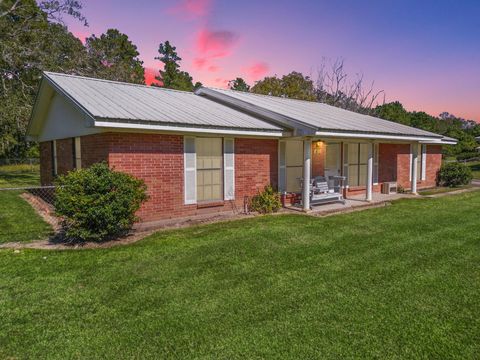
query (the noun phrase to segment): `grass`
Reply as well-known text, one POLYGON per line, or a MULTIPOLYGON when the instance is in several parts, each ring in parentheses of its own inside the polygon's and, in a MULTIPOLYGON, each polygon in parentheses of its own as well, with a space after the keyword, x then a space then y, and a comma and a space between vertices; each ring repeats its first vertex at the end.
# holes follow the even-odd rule
MULTIPOLYGON (((51 227, 46 223, 42 219, 25 200, 20 197, 21 191, 0 190, 0 243, 15 241, 16 242, 30 241, 46 237, 51 231, 51 227)), ((38 186, 40 182, 39 169, 38 165, 23 165, 8 165, 0 166, 0 188, 38 186)))
POLYGON ((295 215, 269 216, 157 233, 137 244, 107 249, 54 251, 22 250, 19 254, 7 249, 0 252, 0 358, 225 358, 229 359, 258 358, 476 358, 480 352, 480 241, 478 234, 480 203, 480 193, 475 192, 442 198, 401 200, 388 207, 324 218, 295 215))
POLYGON ((52 231, 51 226, 44 221, 25 200, 20 197, 21 191, 0 191, 0 243, 11 242, 23 242, 46 238, 52 231))
POLYGON ((472 170, 473 178, 476 179, 480 179, 480 161, 476 161, 478 162, 472 162, 466 163, 471 169, 472 170))
POLYGON ((437 194, 444 193, 461 190, 463 189, 467 189, 472 187, 472 185, 462 185, 464 186, 452 187, 437 187, 430 189, 423 190, 419 191, 420 196, 421 195, 433 195, 437 194))
POLYGON ((17 187, 39 186, 40 182, 39 165, 33 165, 21 164, 19 165, 6 165, 0 166, 0 188, 17 187))

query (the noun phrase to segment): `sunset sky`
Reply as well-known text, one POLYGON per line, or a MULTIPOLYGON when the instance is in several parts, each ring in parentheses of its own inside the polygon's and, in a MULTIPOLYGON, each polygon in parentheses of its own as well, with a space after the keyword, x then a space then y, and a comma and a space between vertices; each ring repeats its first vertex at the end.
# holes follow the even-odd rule
POLYGON ((360 1, 347 0, 339 1, 288 1, 166 0, 149 1, 113 0, 82 0, 89 26, 85 27, 79 22, 68 20, 67 24, 70 30, 81 39, 93 33, 98 35, 110 28, 116 28, 128 35, 138 48, 150 79, 161 64, 153 59, 157 54, 158 44, 167 40, 174 44, 183 60, 181 68, 189 72, 195 80, 209 86, 224 87, 229 80, 241 75, 251 84, 267 75, 282 75, 294 70, 316 77, 316 70, 324 58, 331 59, 344 58, 350 77, 362 72, 368 82, 375 81, 375 88, 385 90, 387 101, 400 100, 408 110, 422 110, 434 115, 446 111, 465 118, 480 121, 480 0, 450 1, 446 0, 360 1))

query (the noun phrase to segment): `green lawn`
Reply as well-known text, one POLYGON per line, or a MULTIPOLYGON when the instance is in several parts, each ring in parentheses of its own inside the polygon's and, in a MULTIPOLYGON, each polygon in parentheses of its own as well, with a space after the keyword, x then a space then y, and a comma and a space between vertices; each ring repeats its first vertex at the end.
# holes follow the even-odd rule
POLYGON ((46 238, 52 231, 51 226, 44 221, 25 200, 20 197, 21 191, 0 191, 0 243, 29 241, 33 240, 46 238))
POLYGON ((478 162, 471 162, 466 164, 472 169, 473 177, 475 179, 480 179, 480 161, 476 161, 478 162))
MULTIPOLYGON (((51 231, 51 227, 41 219, 27 202, 20 197, 21 191, 0 191, 0 243, 15 241, 28 241, 45 238, 51 231)), ((0 166, 0 188, 16 187, 37 186, 40 184, 39 165, 25 165, 8 165, 0 166)))
POLYGON ((0 166, 0 188, 15 187, 40 186, 40 182, 39 165, 31 165, 21 164, 19 165, 6 165, 0 166))
POLYGON ((262 358, 437 358, 474 359, 480 354, 480 246, 479 228, 480 192, 434 199, 405 199, 388 207, 323 218, 296 215, 270 216, 158 233, 136 244, 107 249, 54 251, 26 250, 16 253, 11 250, 0 250, 0 358, 223 358, 227 359, 262 358))
POLYGON ((472 185, 462 185, 464 186, 452 187, 436 187, 431 189, 421 190, 419 192, 420 195, 432 195, 449 192, 472 188, 472 185))

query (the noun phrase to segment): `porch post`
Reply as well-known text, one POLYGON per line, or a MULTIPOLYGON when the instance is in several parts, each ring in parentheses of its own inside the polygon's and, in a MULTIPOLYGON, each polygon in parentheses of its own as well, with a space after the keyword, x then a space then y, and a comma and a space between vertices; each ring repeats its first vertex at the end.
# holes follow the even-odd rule
POLYGON ((411 167, 411 190, 412 194, 417 194, 417 171, 418 151, 418 145, 417 143, 413 143, 412 145, 411 143, 412 160, 411 167))
POLYGON ((311 173, 310 175, 311 163, 311 151, 312 139, 304 139, 304 155, 303 174, 302 201, 303 207, 303 211, 310 211, 310 181, 311 173))
POLYGON ((373 181, 373 143, 369 143, 368 146, 368 157, 367 166, 366 195, 366 201, 372 201, 373 181))

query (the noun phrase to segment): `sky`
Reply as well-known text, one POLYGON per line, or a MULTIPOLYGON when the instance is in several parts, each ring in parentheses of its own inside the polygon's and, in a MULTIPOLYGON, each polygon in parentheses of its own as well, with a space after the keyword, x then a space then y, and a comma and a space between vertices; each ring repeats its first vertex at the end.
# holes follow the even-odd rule
POLYGON ((375 89, 385 91, 387 102, 398 100, 409 110, 424 111, 436 116, 445 111, 467 119, 480 120, 480 0, 382 0, 344 0, 340 1, 288 0, 136 0, 83 0, 83 12, 90 26, 86 27, 76 20, 66 19, 67 27, 82 40, 92 34, 99 35, 110 28, 115 28, 128 35, 138 49, 145 66, 147 82, 151 80, 162 64, 155 59, 159 43, 169 40, 182 58, 181 69, 189 72, 195 81, 200 81, 206 86, 226 87, 229 80, 242 76, 250 85, 266 76, 283 75, 295 70, 316 79, 318 68, 322 63, 343 59, 350 79, 362 73, 366 83, 374 82, 375 89))

